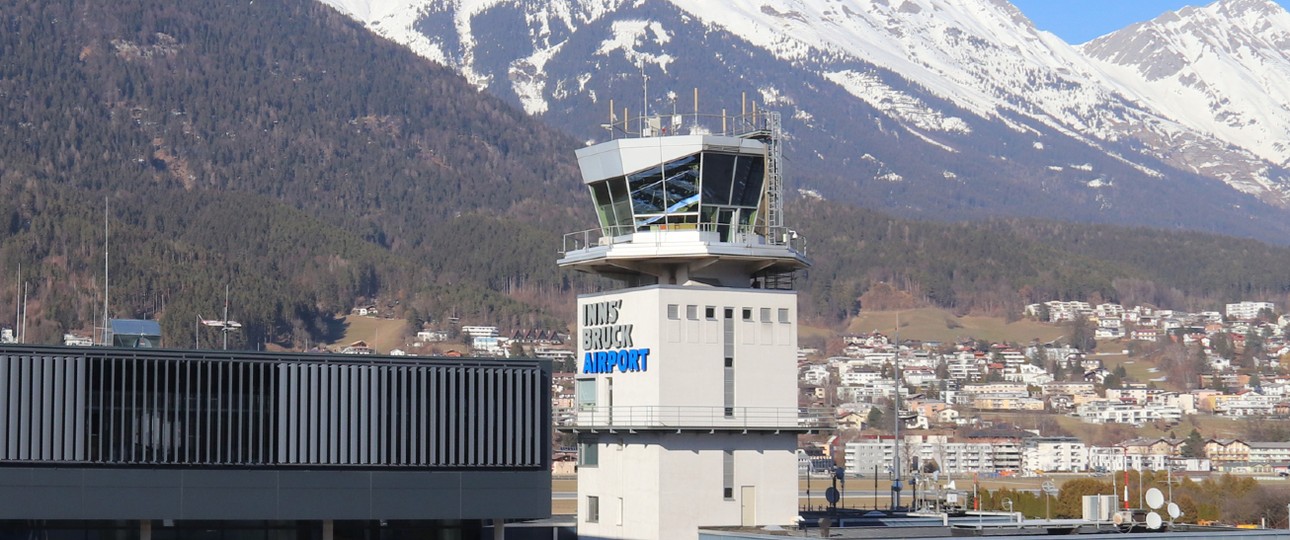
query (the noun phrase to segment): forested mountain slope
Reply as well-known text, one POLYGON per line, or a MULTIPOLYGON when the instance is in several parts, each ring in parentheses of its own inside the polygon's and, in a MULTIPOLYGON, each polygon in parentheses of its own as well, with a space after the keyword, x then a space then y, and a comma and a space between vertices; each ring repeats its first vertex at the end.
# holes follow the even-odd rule
MULTIPOLYGON (((313 0, 273 2, 162 2, 105 3, 0 1, 0 326, 13 320, 23 281, 28 284, 30 341, 53 342, 65 331, 90 329, 102 316, 105 206, 112 317, 160 317, 170 346, 190 346, 198 314, 210 319, 222 313, 224 285, 232 288, 230 315, 248 325, 235 347, 315 343, 332 333, 334 315, 375 297, 401 317, 442 320, 450 312, 469 322, 562 328, 572 319, 571 295, 602 284, 555 267, 560 233, 592 227, 594 215, 572 159, 581 143, 474 89, 451 70, 430 64, 313 0)), ((1150 296, 1162 301, 1186 303, 1290 292, 1290 250, 1215 236, 1037 222, 923 223, 814 199, 799 199, 788 208, 788 223, 804 232, 815 267, 800 277, 803 312, 827 322, 860 308, 860 297, 880 282, 903 288, 914 302, 1003 314, 1042 296, 1150 296)))
MULTIPOLYGON (((251 321, 250 342, 287 340, 299 327, 318 328, 327 313, 349 309, 357 296, 400 295, 451 283, 458 287, 542 284, 561 286, 562 277, 552 263, 552 233, 535 235, 534 231, 588 224, 590 215, 579 222, 565 201, 580 191, 572 161, 573 141, 467 85, 452 72, 422 61, 314 1, 161 3, 5 2, 0 7, 5 29, 0 34, 0 183, 7 225, 2 262, 6 275, 16 276, 19 263, 35 284, 33 314, 59 304, 58 322, 65 328, 87 327, 96 312, 93 285, 102 281, 102 208, 107 198, 114 237, 111 264, 114 316, 153 316, 165 311, 168 331, 187 327, 198 311, 211 316, 222 302, 223 283, 234 286, 234 314, 251 321), (467 253, 503 253, 506 263, 474 260, 467 253), (78 279, 72 291, 60 280, 42 282, 61 271, 78 279), (469 231, 470 246, 461 246, 462 231, 469 231)), ((497 309, 515 315, 532 310, 497 299, 454 308, 471 316, 492 317, 497 309)), ((4 286, 4 300, 13 306, 14 286, 4 286)), ((430 304, 428 311, 454 309, 430 304)))

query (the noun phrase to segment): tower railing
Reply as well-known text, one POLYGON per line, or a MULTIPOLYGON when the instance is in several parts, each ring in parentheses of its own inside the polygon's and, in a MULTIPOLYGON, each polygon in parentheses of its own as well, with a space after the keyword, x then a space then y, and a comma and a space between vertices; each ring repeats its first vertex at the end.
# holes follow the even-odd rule
POLYGON ((613 122, 600 125, 609 132, 610 139, 635 138, 681 135, 714 135, 747 138, 758 138, 769 137, 773 131, 778 129, 778 112, 758 110, 750 113, 737 114, 676 113, 639 116, 621 119, 615 115, 613 122))
POLYGON ((632 226, 612 226, 567 233, 563 236, 561 254, 628 243, 639 245, 652 241, 658 244, 702 242, 739 245, 748 247, 769 245, 774 246, 784 246, 805 255, 805 240, 795 231, 786 227, 773 227, 765 228, 748 225, 705 222, 701 223, 675 223, 632 226), (672 234, 661 233, 703 233, 698 235, 672 234))
POLYGON ((817 430, 833 428, 837 423, 830 409, 788 407, 663 406, 582 406, 555 410, 554 415, 561 427, 579 429, 698 429, 817 430))

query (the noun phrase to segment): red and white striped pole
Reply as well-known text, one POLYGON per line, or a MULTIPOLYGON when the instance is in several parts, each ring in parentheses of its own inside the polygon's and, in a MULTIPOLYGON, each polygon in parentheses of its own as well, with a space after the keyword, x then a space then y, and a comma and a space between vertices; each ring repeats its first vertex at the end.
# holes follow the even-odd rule
POLYGON ((1126 467, 1124 473, 1124 509, 1129 511, 1129 474, 1126 460, 1126 467))

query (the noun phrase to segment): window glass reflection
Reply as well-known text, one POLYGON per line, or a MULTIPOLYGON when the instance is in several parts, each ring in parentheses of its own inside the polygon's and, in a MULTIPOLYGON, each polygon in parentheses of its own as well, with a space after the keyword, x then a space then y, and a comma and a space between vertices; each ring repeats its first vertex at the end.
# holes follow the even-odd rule
POLYGON ((608 181, 611 196, 612 204, 616 220, 615 226, 608 232, 613 235, 619 235, 629 233, 632 221, 632 209, 628 191, 627 190, 627 183, 623 177, 618 177, 608 181))
POLYGON ((593 200, 595 205, 600 226, 604 229, 610 227, 616 223, 613 210, 607 181, 602 181, 590 184, 590 188, 593 200))
POLYGON ((682 158, 667 164, 664 169, 667 175, 665 182, 665 194, 668 213, 679 213, 696 212, 699 204, 699 158, 697 154, 682 158))
POLYGON ((628 176, 628 184, 631 194, 632 209, 637 215, 662 213, 666 205, 662 169, 651 169, 644 171, 638 172, 628 176))
POLYGON ((734 156, 722 154, 705 153, 703 157, 702 184, 702 197, 704 205, 730 205, 730 191, 734 165, 734 156))
POLYGON ((732 203, 747 207, 756 207, 761 199, 764 177, 764 158, 755 158, 739 156, 736 167, 736 182, 741 182, 744 186, 742 197, 736 200, 732 195, 732 203), (743 176, 742 183, 738 178, 741 174, 743 176))

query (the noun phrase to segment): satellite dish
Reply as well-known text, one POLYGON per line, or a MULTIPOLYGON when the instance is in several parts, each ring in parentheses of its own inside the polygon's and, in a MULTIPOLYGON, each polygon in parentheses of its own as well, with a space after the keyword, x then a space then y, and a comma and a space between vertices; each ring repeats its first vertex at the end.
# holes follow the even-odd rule
POLYGON ((1173 502, 1169 502, 1167 508, 1167 512, 1171 519, 1176 519, 1183 515, 1183 514, 1179 506, 1173 502))
POLYGON ((840 491, 833 487, 826 488, 825 499, 832 505, 836 505, 840 498, 840 491))
POLYGON ((1146 525, 1148 529, 1154 530, 1158 529, 1163 525, 1163 521, 1160 515, 1157 512, 1153 511, 1146 516, 1146 525))
POLYGON ((1160 509, 1165 502, 1163 493, 1157 488, 1152 487, 1145 494, 1145 501, 1150 508, 1154 510, 1160 509))
POLYGON ((952 490, 957 490, 956 485, 954 480, 950 480, 947 485, 945 489, 952 490))
POLYGON ((1118 525, 1122 525, 1125 521, 1125 517, 1123 513, 1117 513, 1112 516, 1112 520, 1113 524, 1118 525))

